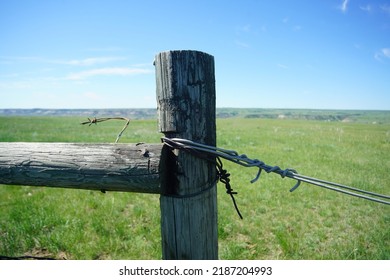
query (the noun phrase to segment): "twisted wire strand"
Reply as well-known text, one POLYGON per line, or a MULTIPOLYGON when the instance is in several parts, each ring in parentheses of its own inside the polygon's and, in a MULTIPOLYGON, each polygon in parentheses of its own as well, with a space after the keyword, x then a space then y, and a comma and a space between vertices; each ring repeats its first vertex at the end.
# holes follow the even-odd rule
POLYGON ((124 126, 117 136, 115 143, 119 143, 118 142, 123 133, 126 129, 128 126, 130 122, 130 119, 125 117, 114 117, 100 118, 95 118, 97 117, 90 119, 89 117, 88 120, 79 124, 83 125, 88 124, 88 126, 92 126, 90 125, 94 124, 96 125, 97 123, 112 120, 125 120, 126 122, 124 126))
POLYGON ((175 138, 169 138, 163 137, 162 140, 164 143, 172 148, 204 153, 228 160, 245 167, 258 167, 258 172, 255 178, 251 180, 251 183, 256 182, 260 177, 262 170, 264 170, 268 173, 272 172, 278 174, 283 178, 287 177, 298 181, 290 191, 291 192, 298 188, 302 182, 339 192, 345 194, 383 204, 390 205, 390 196, 376 193, 348 186, 299 174, 295 169, 282 169, 278 166, 270 166, 257 159, 250 159, 244 154, 240 154, 233 150, 229 150, 198 143, 187 139, 175 138))
MULTIPOLYGON (((226 188, 226 192, 231 198, 236 211, 239 217, 243 220, 243 217, 240 212, 234 196, 238 193, 233 190, 230 184, 230 173, 228 173, 226 169, 223 168, 223 164, 219 156, 217 156, 216 151, 212 152, 209 150, 213 146, 209 146, 194 142, 193 141, 194 145, 191 145, 191 141, 183 139, 182 144, 181 141, 174 141, 179 138, 172 139, 164 137, 161 139, 164 144, 168 146, 172 149, 181 149, 191 153, 197 156, 206 160, 211 161, 216 164, 217 174, 217 180, 224 184, 226 188), (183 144, 186 142, 188 144, 183 144)), ((230 152, 226 149, 227 153, 230 152)), ((224 154, 219 154, 222 156, 224 154)))

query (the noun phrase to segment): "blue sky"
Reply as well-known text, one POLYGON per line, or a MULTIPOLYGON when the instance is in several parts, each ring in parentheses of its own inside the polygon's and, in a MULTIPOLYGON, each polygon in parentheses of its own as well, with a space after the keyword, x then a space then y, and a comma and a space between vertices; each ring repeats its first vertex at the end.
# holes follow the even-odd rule
POLYGON ((168 50, 199 50, 213 55, 215 60, 217 99, 217 107, 302 108, 329 109, 390 109, 390 0, 371 0, 284 0, 197 1, 175 0, 154 1, 148 0, 105 0, 101 1, 75 0, 60 1, 56 0, 0 0, 0 108, 155 108, 155 75, 153 61, 157 53, 168 50))

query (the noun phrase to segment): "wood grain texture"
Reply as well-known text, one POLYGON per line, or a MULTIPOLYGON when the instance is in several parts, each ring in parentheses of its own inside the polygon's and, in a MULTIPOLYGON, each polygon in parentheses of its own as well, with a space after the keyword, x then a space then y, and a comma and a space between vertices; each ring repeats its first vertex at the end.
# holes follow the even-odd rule
POLYGON ((162 144, 141 145, 131 144, 92 144, 70 143, 11 143, 2 142, 0 146, 0 184, 17 185, 42 186, 96 190, 153 193, 160 193, 159 180, 159 168, 162 144))
MULTIPOLYGON (((161 190, 163 194, 160 198, 163 259, 218 259, 218 253, 217 214, 216 177, 215 163, 194 156, 188 153, 176 150, 172 151, 167 147, 163 147, 163 155, 168 164, 162 165, 161 180, 161 190)), ((216 145, 214 58, 206 53, 194 51, 169 51, 158 54, 155 59, 159 124, 160 132, 164 133, 166 137, 179 137, 214 146, 216 145)))

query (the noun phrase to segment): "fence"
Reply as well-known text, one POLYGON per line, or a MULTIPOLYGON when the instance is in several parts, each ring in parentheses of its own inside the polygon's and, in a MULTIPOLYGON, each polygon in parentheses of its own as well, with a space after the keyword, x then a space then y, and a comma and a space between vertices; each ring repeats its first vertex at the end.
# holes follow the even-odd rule
MULTIPOLYGON (((234 151, 216 148, 215 97, 214 59, 210 55, 195 51, 167 51, 157 55, 155 59, 159 129, 164 135, 160 144, 87 144, 65 143, 0 143, 0 184, 42 186, 110 191, 136 192, 160 194, 162 253, 163 259, 218 259, 217 206, 215 185, 218 179, 225 184, 238 213, 241 217, 234 199, 235 192, 231 189, 227 172, 223 169, 221 158, 228 160, 246 167, 258 167, 258 172, 252 183, 259 178, 262 170, 297 180, 296 184, 290 191, 294 190, 303 182, 350 195, 389 205, 390 196, 378 194, 323 180, 301 175, 292 169, 283 170, 277 166, 270 166, 261 161, 251 159, 234 151)), ((90 120, 86 123, 94 123, 98 120, 90 120)))
MULTIPOLYGON (((174 150, 162 144, 96 144, 52 143, 0 143, 0 184, 61 187, 110 191, 138 192, 160 194, 162 253, 163 259, 218 259, 218 253, 216 184, 216 174, 215 163, 179 150, 174 150)), ((204 144, 216 146, 214 57, 208 54, 196 51, 166 51, 156 55, 155 60, 159 129, 167 138, 176 137, 190 139, 204 144)))

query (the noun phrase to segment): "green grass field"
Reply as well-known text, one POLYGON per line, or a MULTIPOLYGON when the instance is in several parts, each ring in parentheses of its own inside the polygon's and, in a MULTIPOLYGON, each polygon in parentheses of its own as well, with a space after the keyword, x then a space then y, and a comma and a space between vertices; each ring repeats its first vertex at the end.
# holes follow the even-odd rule
MULTIPOLYGON (((255 177, 257 170, 238 166, 228 162, 223 163, 231 174, 232 188, 238 192, 236 200, 244 219, 240 220, 223 185, 218 184, 219 259, 390 259, 390 206, 351 197, 303 183, 295 192, 288 192, 296 181, 273 174, 263 173, 259 181, 251 185, 250 180, 255 177)), ((105 194, 95 191, 0 185, 0 255, 7 256, 35 255, 64 259, 161 259, 159 195, 109 192, 105 194)), ((390 195, 390 123, 353 123, 292 120, 227 118, 217 120, 217 139, 219 147, 236 150, 252 158, 257 158, 271 165, 296 169, 299 173, 390 195)), ((89 127, 78 125, 84 118, 66 117, 0 117, 0 141, 57 142, 113 142, 124 123, 119 121, 112 121, 89 127)), ((156 121, 132 121, 121 139, 122 143, 148 142, 153 143, 161 142, 156 121)))

